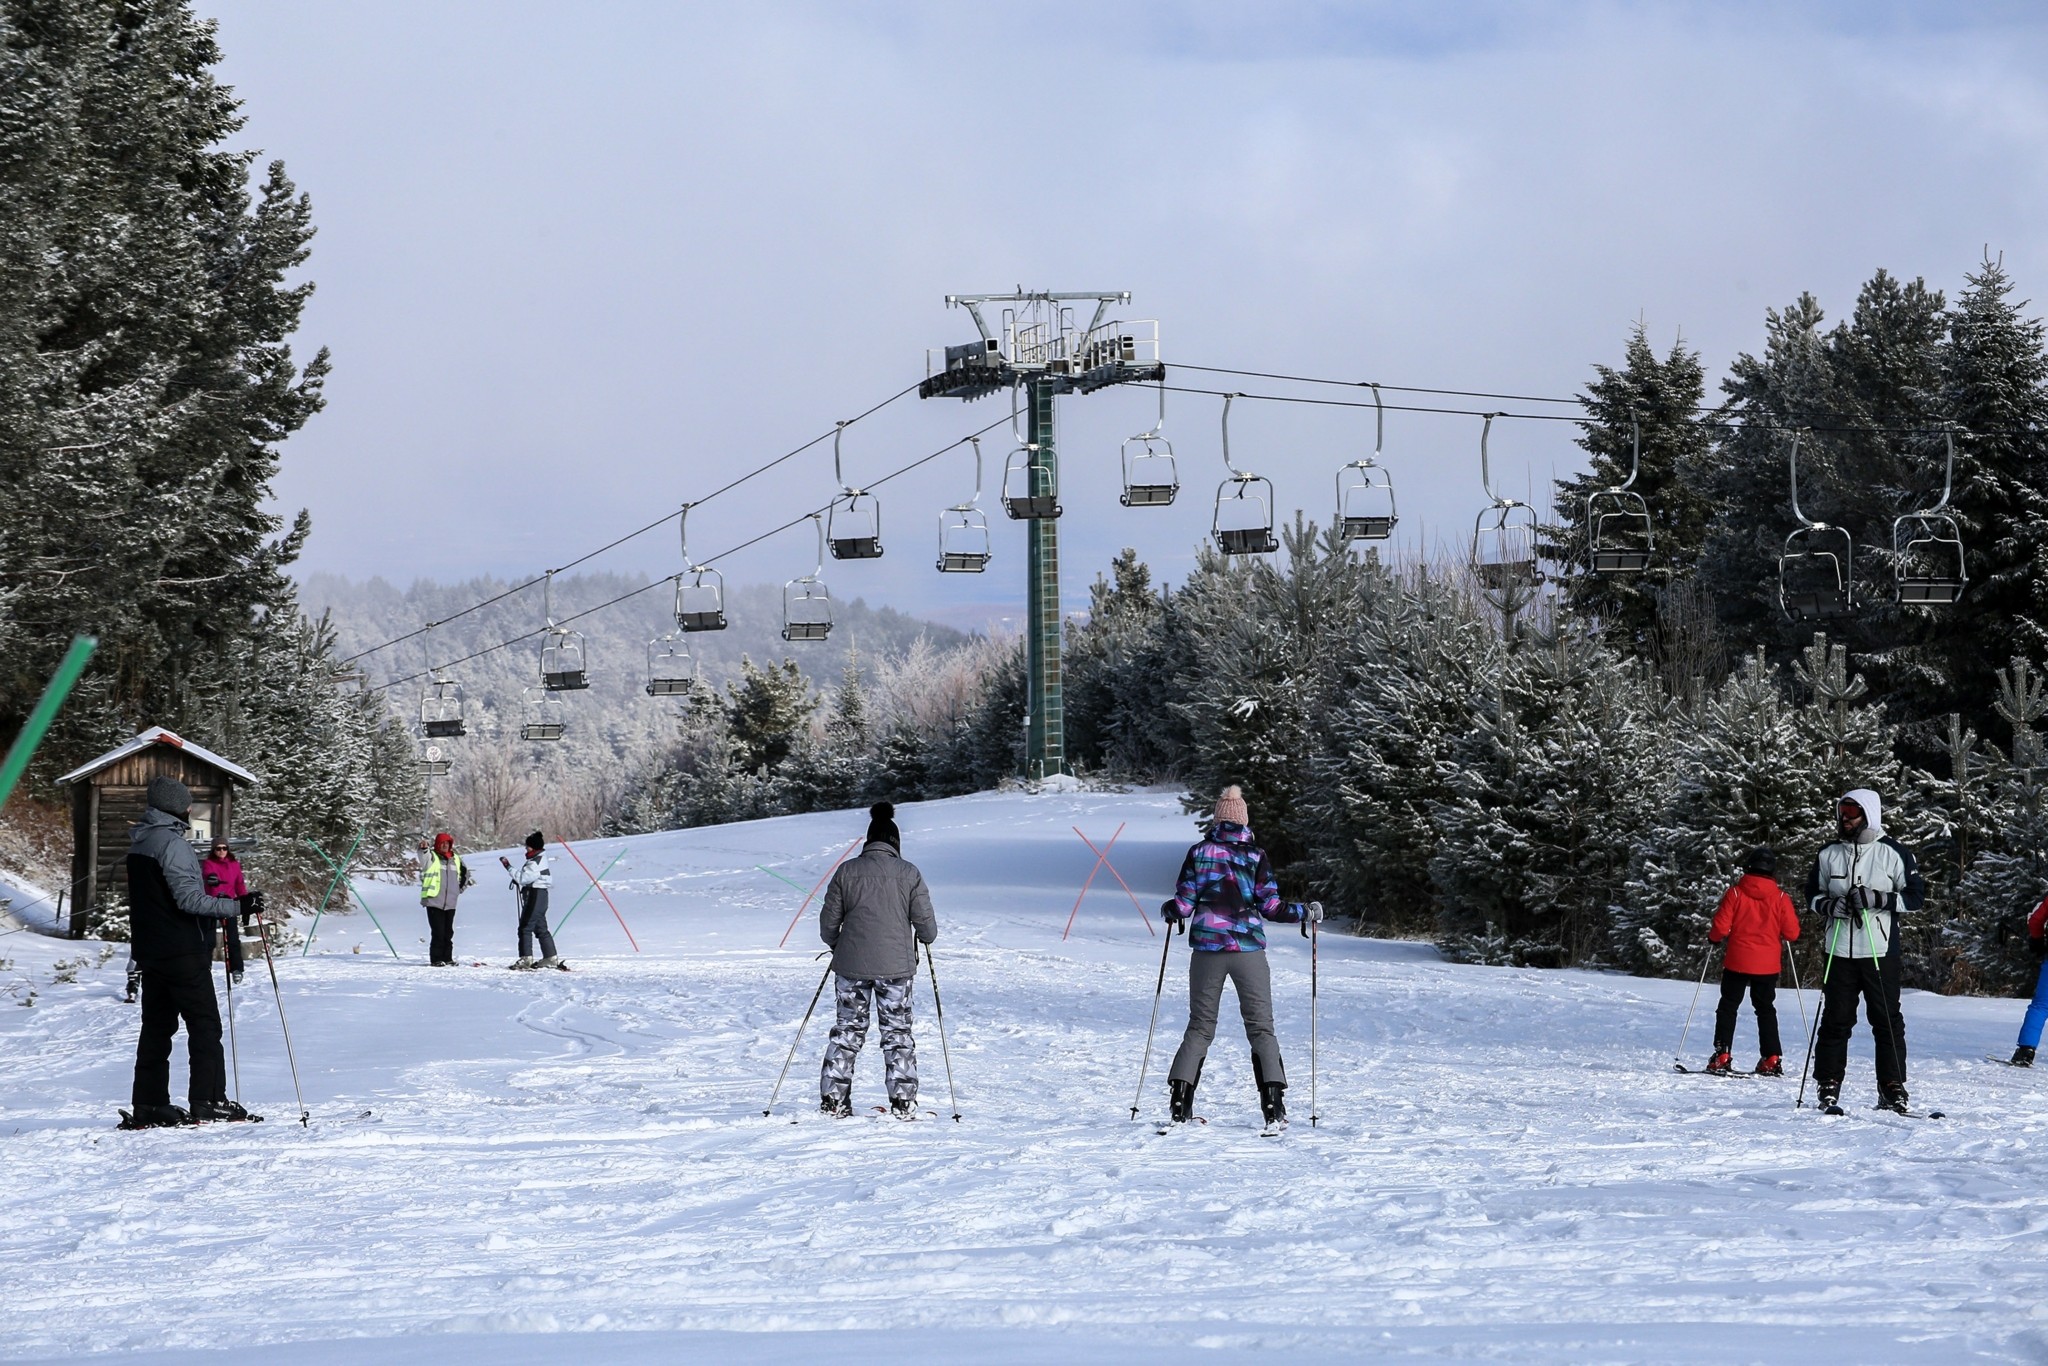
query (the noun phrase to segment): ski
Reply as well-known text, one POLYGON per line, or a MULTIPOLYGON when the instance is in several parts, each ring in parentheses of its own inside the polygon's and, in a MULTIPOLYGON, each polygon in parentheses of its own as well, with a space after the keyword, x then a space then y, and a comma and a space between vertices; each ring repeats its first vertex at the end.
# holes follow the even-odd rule
POLYGON ((2032 1064, 2015 1063, 2010 1058, 2000 1057, 1993 1055, 1985 1055, 1985 1060, 1999 1065, 2011 1067, 2021 1070, 2032 1070, 2032 1064))
POLYGON ((1681 1064, 1674 1064, 1676 1072, 1684 1075, 1723 1078, 1739 1078, 1762 1079, 1769 1074, 1762 1074, 1751 1071, 1732 1070, 1721 1072, 1690 1068, 1681 1064))
MULTIPOLYGON (((1900 1111, 1879 1105, 1870 1107, 1873 1112, 1884 1112, 1904 1118, 1924 1120, 1939 1120, 1947 1117, 1945 1112, 1940 1110, 1920 1111, 1900 1111)), ((1848 1113, 1841 1105, 1837 1104, 1819 1108, 1819 1113, 1830 1117, 1843 1116, 1848 1113)))
POLYGON ((1171 1121, 1155 1122, 1155 1132, 1162 1136, 1181 1130, 1187 1130, 1193 1126, 1206 1125, 1208 1122, 1205 1116, 1193 1116, 1190 1120, 1178 1123, 1171 1121))

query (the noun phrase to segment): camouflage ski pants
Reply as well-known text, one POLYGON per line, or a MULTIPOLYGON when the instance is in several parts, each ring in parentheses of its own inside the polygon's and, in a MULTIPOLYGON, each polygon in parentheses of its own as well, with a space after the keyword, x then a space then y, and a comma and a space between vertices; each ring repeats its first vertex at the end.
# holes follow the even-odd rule
POLYGON ((861 981, 835 975, 836 1016, 821 1070, 821 1098, 849 1098, 856 1059, 867 1037, 871 999, 878 1019, 887 1090, 890 1100, 916 1100, 918 1087, 911 1007, 913 976, 861 981))

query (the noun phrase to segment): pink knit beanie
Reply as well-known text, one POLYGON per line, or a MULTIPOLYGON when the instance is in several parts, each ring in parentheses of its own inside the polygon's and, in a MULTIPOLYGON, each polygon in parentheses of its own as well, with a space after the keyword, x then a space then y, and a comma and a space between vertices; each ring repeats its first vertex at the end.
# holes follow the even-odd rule
POLYGON ((1216 821, 1248 826, 1248 809, 1240 788, 1236 784, 1225 788, 1218 797, 1214 811, 1214 817, 1216 821))

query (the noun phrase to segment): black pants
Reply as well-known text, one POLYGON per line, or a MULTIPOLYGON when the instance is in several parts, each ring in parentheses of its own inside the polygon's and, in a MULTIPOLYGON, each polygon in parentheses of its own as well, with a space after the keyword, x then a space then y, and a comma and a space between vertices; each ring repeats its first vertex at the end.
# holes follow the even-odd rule
POLYGON ((226 1099, 226 1070, 222 1047, 222 1024, 208 955, 196 954, 173 959, 152 961, 142 964, 141 1028, 137 1046, 132 1098, 134 1105, 169 1105, 170 1061, 175 1037, 181 1018, 186 1028, 190 1071, 188 1101, 191 1108, 226 1099))
POLYGON ((455 912, 453 907, 444 908, 428 907, 426 911, 430 928, 430 964, 437 965, 453 963, 453 935, 455 912))
POLYGON ((1716 1015, 1715 1052, 1726 1051, 1732 1048, 1742 998, 1747 992, 1757 1017, 1760 1058, 1780 1056, 1783 1051, 1775 1007, 1776 975, 1748 974, 1725 971, 1720 986, 1720 1000, 1716 1015))
POLYGON ((1870 1016, 1875 1047, 1876 1076, 1880 1083, 1906 1081, 1906 1045, 1900 1005, 1900 966, 1897 956, 1887 956, 1874 964, 1869 958, 1832 958, 1824 987, 1813 1073, 1817 1081, 1840 1083, 1846 1071, 1848 1041, 1856 1023, 1859 999, 1863 1001, 1870 1016))
POLYGON ((241 928, 241 917, 237 915, 218 922, 217 933, 223 938, 226 951, 226 966, 230 973, 238 974, 244 972, 245 964, 241 928))
POLYGON ((526 959, 532 956, 534 940, 538 939, 542 955, 548 957, 556 957, 556 945, 547 923, 549 889, 544 887, 529 887, 524 890, 521 899, 521 915, 518 928, 519 956, 526 959))

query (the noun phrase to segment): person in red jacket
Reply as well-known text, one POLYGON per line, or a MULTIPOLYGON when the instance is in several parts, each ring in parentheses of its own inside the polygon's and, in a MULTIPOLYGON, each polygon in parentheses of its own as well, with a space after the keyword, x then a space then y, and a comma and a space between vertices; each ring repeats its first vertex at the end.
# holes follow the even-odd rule
POLYGON ((1714 1050, 1706 1071, 1724 1076, 1732 1071, 1732 1045, 1742 997, 1747 992, 1757 1015, 1760 1059, 1755 1068, 1757 1075, 1783 1076, 1782 1050, 1774 999, 1782 962, 1783 944, 1800 938, 1800 926, 1794 905, 1776 882, 1777 860, 1773 849, 1759 846, 1746 856, 1744 874, 1724 895, 1710 927, 1709 942, 1726 944, 1720 1000, 1716 1015, 1714 1050))

